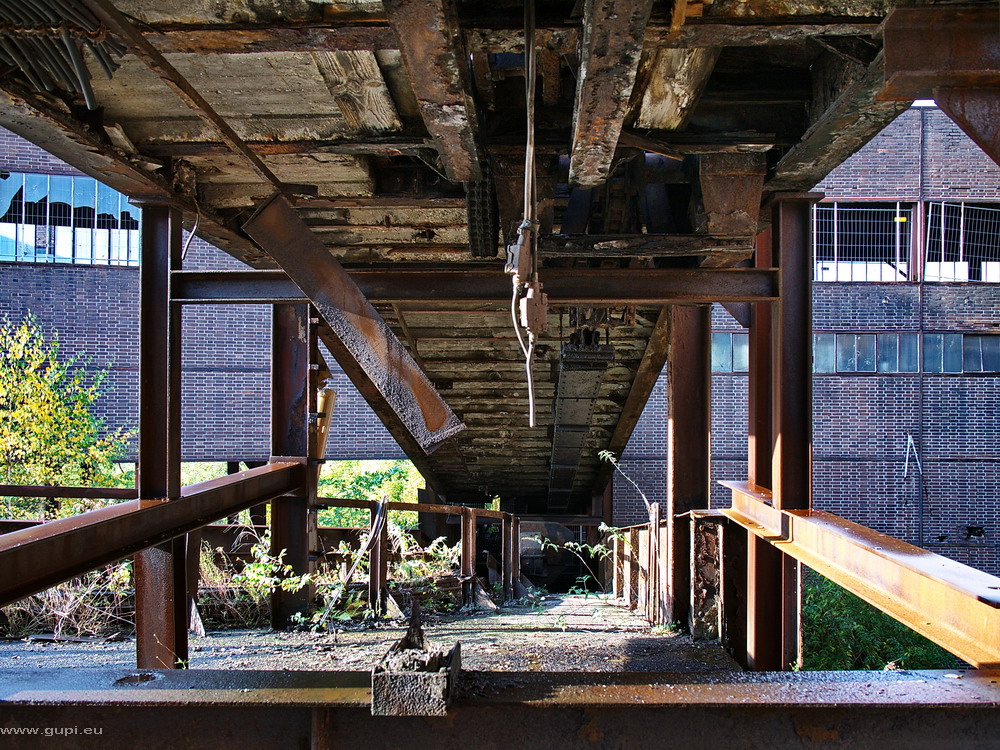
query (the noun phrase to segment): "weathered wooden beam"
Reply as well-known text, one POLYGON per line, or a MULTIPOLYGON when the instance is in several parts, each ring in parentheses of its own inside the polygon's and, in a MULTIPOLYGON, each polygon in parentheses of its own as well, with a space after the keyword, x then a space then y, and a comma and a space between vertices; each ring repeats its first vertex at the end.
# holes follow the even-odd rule
POLYGON ((373 53, 369 51, 350 52, 346 51, 324 51, 311 53, 323 79, 351 130, 358 133, 375 134, 402 130, 402 125, 391 96, 373 53))
POLYGON ((157 25, 146 31, 145 36, 150 43, 163 54, 241 54, 287 52, 347 51, 398 49, 399 43, 389 25, 383 19, 379 22, 325 26, 312 24, 262 25, 240 24, 181 24, 157 25))
POLYGON ((580 59, 574 113, 573 136, 569 178, 571 185, 592 187, 602 184, 609 176, 618 140, 626 115, 640 60, 645 30, 652 6, 652 0, 625 2, 621 0, 585 0, 580 59))
POLYGON ((752 249, 752 233, 745 237, 720 237, 703 234, 669 235, 663 234, 606 235, 554 235, 542 236, 539 240, 539 252, 544 257, 656 257, 683 256, 716 253, 726 253, 743 254, 752 249))
POLYGON ((430 452, 442 442, 462 429, 462 425, 370 303, 363 292, 302 221, 288 202, 277 194, 260 207, 243 228, 281 266, 309 298, 329 327, 329 334, 321 337, 352 382, 411 458, 430 452))
POLYGON ((772 175, 764 184, 765 196, 780 191, 807 191, 818 183, 832 170, 864 145, 909 106, 909 102, 881 102, 875 97, 882 87, 885 66, 883 54, 879 54, 869 67, 836 92, 823 112, 817 116, 798 144, 794 147, 778 162, 772 175))
POLYGON ((720 53, 720 48, 703 47, 690 49, 663 48, 643 52, 637 86, 641 86, 642 92, 636 124, 639 129, 678 130, 685 126, 695 105, 699 100, 720 53))
POLYGON ((453 7, 444 0, 387 0, 384 4, 390 25, 399 41, 399 47, 410 83, 419 105, 421 114, 428 131, 435 140, 448 178, 459 183, 481 179, 480 154, 476 141, 477 118, 470 91, 468 67, 453 7))
MULTIPOLYGON (((248 141, 247 146, 260 156, 311 154, 332 154, 389 156, 412 155, 433 147, 426 139, 401 136, 372 136, 363 140, 351 139, 295 141, 248 141)), ((140 145, 142 153, 157 157, 203 157, 228 155, 230 151, 227 145, 219 141, 173 141, 169 142, 147 142, 140 145)))

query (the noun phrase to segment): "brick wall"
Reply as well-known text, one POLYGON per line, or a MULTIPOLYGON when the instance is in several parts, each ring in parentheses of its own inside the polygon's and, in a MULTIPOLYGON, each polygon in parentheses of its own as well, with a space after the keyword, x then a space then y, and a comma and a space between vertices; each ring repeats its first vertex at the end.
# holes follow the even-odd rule
MULTIPOLYGON (((184 460, 261 460, 269 456, 270 342, 270 307, 261 305, 188 306, 183 312, 182 447, 184 460)), ((108 393, 99 401, 98 414, 112 427, 138 428, 138 268, 0 263, 0 315, 17 321, 30 311, 48 334, 57 333, 65 354, 91 360, 91 367, 111 366, 108 393)), ((338 397, 326 456, 337 459, 380 458, 405 458, 402 451, 339 368, 334 374, 338 397)), ((32 144, 0 128, 0 169, 57 174, 81 174, 32 144)), ((244 264, 196 237, 184 257, 184 268, 195 270, 224 270, 246 268, 244 264)))

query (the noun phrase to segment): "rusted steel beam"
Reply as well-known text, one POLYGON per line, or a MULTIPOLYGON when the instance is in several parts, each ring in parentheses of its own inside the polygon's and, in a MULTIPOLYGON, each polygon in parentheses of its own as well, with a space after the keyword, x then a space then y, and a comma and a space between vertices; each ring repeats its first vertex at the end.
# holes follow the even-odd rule
POLYGON ((667 576, 665 580, 670 621, 684 623, 688 621, 691 585, 690 566, 690 535, 688 518, 683 514, 709 507, 711 472, 711 308, 707 306, 676 306, 670 308, 667 366, 667 397, 666 514, 667 544, 665 549, 667 576))
POLYGON ((0 584, 0 607, 100 566, 120 560, 138 551, 174 538, 231 514, 301 488, 304 481, 304 469, 299 463, 274 463, 241 473, 182 488, 181 500, 154 504, 140 508, 140 500, 130 501, 3 535, 0 539, 0 568, 5 572, 0 584))
MULTIPOLYGON (((94 130, 57 107, 53 102, 19 84, 11 76, 0 78, 0 125, 27 139, 88 175, 138 201, 161 201, 171 203, 194 215, 196 208, 192 199, 175 191, 159 173, 142 167, 150 161, 142 155, 132 156, 120 152, 94 130)), ((199 236, 251 265, 256 265, 264 255, 248 240, 228 227, 203 205, 200 209, 199 236)))
POLYGON ((395 32, 406 71, 428 133, 434 138, 448 179, 458 182, 481 180, 480 150, 477 144, 477 118, 471 90, 467 59, 453 4, 444 0, 385 0, 384 4, 390 28, 395 32))
MULTIPOLYGON (((139 363, 140 375, 137 486, 140 508, 155 504, 176 502, 180 495, 181 307, 170 304, 170 273, 181 266, 180 213, 177 209, 162 205, 147 204, 142 207, 142 234, 143 262, 140 268, 140 334, 139 363)), ((187 615, 186 538, 178 537, 136 553, 133 571, 136 593, 136 659, 139 668, 175 668, 187 660, 187 615)))
POLYGON ((782 510, 774 506, 769 491, 746 483, 721 482, 732 491, 732 507, 723 512, 757 537, 830 579, 975 666, 986 669, 1000 668, 1000 579, 978 570, 822 511, 782 510))
POLYGON ((371 506, 371 520, 369 533, 374 535, 375 539, 370 548, 368 593, 369 597, 369 607, 378 615, 384 614, 386 609, 388 570, 388 523, 387 518, 383 518, 379 521, 380 514, 387 513, 387 508, 381 507, 384 503, 376 502, 371 506))
POLYGON ((756 235, 766 164, 764 153, 732 154, 704 154, 700 157, 699 184, 707 229, 710 234, 720 237, 733 236, 745 237, 756 235))
POLYGON ((0 485, 0 496, 29 497, 76 498, 126 500, 138 498, 138 491, 134 488, 104 488, 24 485, 0 485))
POLYGON ((934 97, 937 104, 994 162, 1000 164, 1000 132, 995 125, 1000 117, 1000 85, 988 88, 939 88, 935 90, 934 97))
MULTIPOLYGON (((769 269, 730 268, 724 269, 608 269, 542 268, 540 274, 550 301, 562 304, 691 304, 734 301, 771 302, 777 298, 777 273, 769 269)), ((340 269, 367 299, 376 304, 432 301, 462 303, 510 301, 510 281, 500 270, 460 269, 451 266, 427 270, 340 269)), ((174 301, 188 304, 294 302, 306 300, 305 295, 285 273, 278 271, 223 271, 217 272, 181 271, 173 274, 174 301)), ((326 253, 324 264, 337 262, 326 253)))
POLYGON ((579 70, 576 92, 569 180, 572 185, 591 188, 600 185, 607 180, 622 127, 626 116, 642 52, 644 35, 652 6, 652 0, 637 0, 630 2, 611 0, 585 0, 579 70))
POLYGON ((138 30, 109 0, 80 0, 116 36, 120 38, 138 58, 170 88, 196 115, 216 130, 235 155, 241 157, 257 175, 278 190, 290 189, 294 192, 308 192, 304 186, 287 186, 279 179, 254 151, 249 148, 224 117, 219 114, 190 83, 138 30))
MULTIPOLYGON (((297 457, 305 461, 310 454, 310 363, 311 339, 315 334, 310 322, 309 304, 274 304, 272 315, 271 412, 271 455, 297 457)), ((297 496, 284 496, 271 502, 271 554, 276 557, 284 551, 283 563, 291 567, 290 576, 301 576, 310 572, 310 563, 308 487, 305 492, 297 496)), ((287 591, 278 586, 271 594, 270 606, 271 626, 275 629, 285 629, 295 613, 305 613, 309 605, 310 586, 304 586, 295 591, 287 591)))
MULTIPOLYGON (((463 426, 368 300, 365 294, 304 224, 295 211, 281 195, 275 195, 259 209, 243 228, 264 248, 311 300, 331 333, 321 337, 345 373, 411 458, 433 451, 442 442, 461 430, 463 426)), ((419 465, 425 479, 431 480, 419 465)))
POLYGON ((901 100, 906 102, 919 98, 933 98, 938 88, 972 88, 1000 86, 1000 46, 997 42, 997 32, 1000 13, 994 4, 966 8, 947 6, 936 7, 894 8, 885 19, 883 34, 885 54, 885 85, 878 97, 882 100, 901 100))

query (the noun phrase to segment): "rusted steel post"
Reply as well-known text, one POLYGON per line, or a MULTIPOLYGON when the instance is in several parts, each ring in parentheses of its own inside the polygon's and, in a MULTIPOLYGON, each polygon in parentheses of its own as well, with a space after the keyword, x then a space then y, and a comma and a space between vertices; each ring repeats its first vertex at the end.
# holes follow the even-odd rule
POLYGON ((514 547, 513 538, 513 525, 511 513, 503 513, 501 527, 502 549, 502 558, 501 562, 502 572, 503 601, 508 602, 514 598, 513 592, 512 559, 514 547))
POLYGON ((615 536, 612 540, 611 562, 612 566, 612 597, 618 600, 622 595, 622 579, 623 551, 624 545, 622 540, 619 536, 615 536))
MULTIPOLYGON (((309 306, 304 304, 279 304, 273 306, 272 328, 271 421, 271 452, 273 456, 294 457, 307 461, 309 456, 310 344, 309 306)), ((277 556, 283 552, 283 563, 291 566, 291 576, 299 576, 309 572, 308 513, 308 498, 304 495, 279 498, 271 502, 271 554, 277 556)), ((287 627, 292 616, 309 608, 308 586, 296 591, 285 591, 279 587, 271 595, 271 624, 276 630, 287 627)))
MULTIPOLYGON (((724 625, 731 653, 746 668, 779 669, 777 641, 780 637, 780 615, 782 608, 780 589, 773 579, 781 574, 775 554, 734 528, 725 560, 726 580, 723 585, 726 599, 724 618, 731 618, 724 625), (745 550, 745 556, 741 560, 738 553, 745 550)), ((755 302, 751 307, 751 322, 749 332, 748 413, 748 476, 751 483, 770 489, 772 482, 772 458, 774 451, 772 424, 772 304, 755 302)), ((770 227, 757 237, 755 248, 755 267, 771 268, 773 235, 770 227)))
POLYGON ((474 588, 472 578, 475 574, 476 546, 476 519, 475 508, 463 508, 462 513, 461 558, 461 571, 463 595, 463 603, 468 604, 474 601, 473 594, 474 588))
POLYGON ((512 542, 511 573, 514 584, 514 590, 516 593, 517 585, 521 579, 521 543, 520 520, 517 516, 513 516, 511 528, 512 542))
MULTIPOLYGON (((752 303, 751 307, 748 355, 748 478, 751 483, 763 487, 771 488, 771 463, 773 448, 771 424, 771 331, 772 303, 752 303)), ((772 259, 771 245, 772 232, 770 226, 758 235, 755 245, 755 267, 759 269, 771 268, 772 259)))
POLYGON ((666 554, 669 621, 687 623, 691 586, 689 564, 690 549, 688 523, 682 514, 709 506, 711 453, 710 446, 711 420, 711 308, 707 306, 673 306, 671 310, 667 366, 668 410, 667 441, 667 507, 668 533, 666 554))
POLYGON ((377 520, 380 513, 387 514, 382 502, 372 503, 370 533, 377 535, 371 547, 369 563, 369 606, 379 617, 386 611, 386 605, 388 570, 388 520, 387 516, 380 524, 377 520))
MULTIPOLYGON (((181 267, 181 215, 177 209, 162 205, 144 205, 142 211, 142 238, 143 255, 140 270, 140 379, 138 461, 139 507, 175 500, 180 494, 180 308, 170 306, 169 273, 181 267)), ((136 591, 136 662, 140 669, 160 669, 182 667, 188 660, 188 600, 186 566, 186 538, 182 536, 136 554, 133 569, 136 591)))
POLYGON ((747 564, 748 560, 747 543, 747 530, 733 523, 720 526, 721 635, 722 646, 745 668, 748 668, 747 657, 748 653, 747 642, 747 564))
MULTIPOLYGON (((772 220, 772 259, 778 267, 780 293, 772 323, 772 422, 774 451, 772 457, 772 496, 775 507, 784 510, 811 508, 812 409, 812 327, 811 304, 812 250, 810 231, 811 206, 823 195, 814 193, 776 194, 772 220)), ((799 615, 800 610, 799 563, 785 558, 780 564, 781 588, 781 667, 788 670, 798 663, 801 647, 799 615)))

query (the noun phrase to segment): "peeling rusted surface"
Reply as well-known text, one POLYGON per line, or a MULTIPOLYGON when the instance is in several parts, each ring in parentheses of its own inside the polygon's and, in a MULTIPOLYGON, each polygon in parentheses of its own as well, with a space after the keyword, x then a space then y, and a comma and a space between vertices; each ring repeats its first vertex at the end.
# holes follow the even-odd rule
POLYGON ((426 127, 438 146, 449 179, 460 182, 480 179, 479 152, 476 142, 477 118, 472 99, 466 60, 457 22, 450 5, 440 0, 387 0, 384 4, 390 25, 400 42, 400 51, 426 127))
POLYGON ((640 59, 645 29, 652 6, 652 0, 623 3, 612 0, 588 0, 585 4, 573 130, 573 139, 569 179, 571 184, 586 187, 601 185, 609 177, 612 161, 627 111, 640 59))
POLYGON ((764 153, 746 154, 703 154, 700 158, 700 188, 706 228, 709 233, 716 236, 756 236, 766 162, 764 153))
POLYGON ((723 482, 733 493, 733 506, 723 512, 731 519, 774 546, 869 602, 968 662, 986 669, 1000 668, 1000 579, 993 576, 825 512, 802 510, 782 511, 769 505, 771 494, 747 483, 723 482))
POLYGON ((1000 130, 996 127, 1000 119, 1000 86, 988 88, 968 88, 964 89, 944 88, 935 89, 935 100, 940 108, 988 155, 1000 165, 1000 130))

